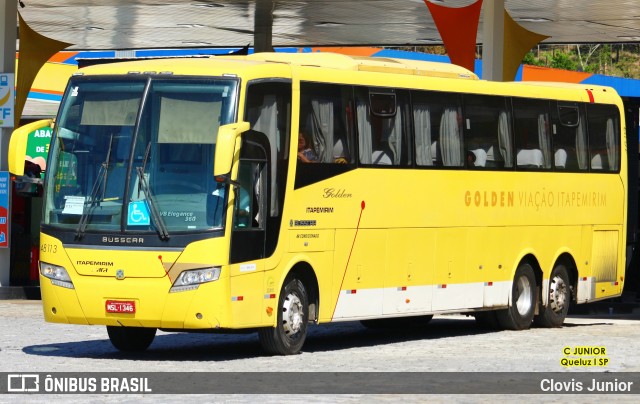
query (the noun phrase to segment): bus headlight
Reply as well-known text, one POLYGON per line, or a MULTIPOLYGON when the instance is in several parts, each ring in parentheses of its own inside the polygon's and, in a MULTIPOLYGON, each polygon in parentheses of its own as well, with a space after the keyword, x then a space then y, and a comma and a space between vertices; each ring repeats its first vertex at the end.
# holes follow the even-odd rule
POLYGON ((52 284, 70 289, 74 289, 74 286, 68 273, 64 267, 59 266, 40 261, 40 273, 45 277, 50 279, 52 284))
POLYGON ((178 277, 170 291, 174 292, 197 289, 200 284, 215 281, 219 279, 221 271, 221 267, 213 267, 209 268, 183 271, 178 277))

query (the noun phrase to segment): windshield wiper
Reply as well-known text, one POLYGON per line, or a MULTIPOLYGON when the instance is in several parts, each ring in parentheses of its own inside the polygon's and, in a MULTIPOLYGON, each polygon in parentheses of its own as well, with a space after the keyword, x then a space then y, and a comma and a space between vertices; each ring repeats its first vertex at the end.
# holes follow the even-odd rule
POLYGON ((149 205, 151 217, 156 225, 157 230, 161 239, 166 240, 170 238, 167 228, 159 213, 155 199, 150 189, 145 176, 144 171, 144 167, 136 167, 139 183, 139 189, 142 190, 149 205))
POLYGON ((84 235, 87 226, 90 213, 104 197, 106 188, 107 177, 113 142, 113 133, 110 137, 109 146, 105 161, 101 163, 100 168, 92 187, 88 200, 85 200, 83 207, 83 212, 80 218, 77 230, 75 235, 76 239, 81 239, 84 235), (102 196, 99 200, 96 198, 100 189, 102 189, 102 196))
POLYGON ((163 220, 159 212, 155 198, 148 184, 145 174, 145 168, 150 152, 151 141, 147 146, 143 160, 143 163, 141 167, 136 167, 136 170, 138 178, 138 196, 141 189, 144 194, 145 198, 148 203, 151 216, 155 224, 159 235, 162 240, 168 240, 170 236, 163 220))

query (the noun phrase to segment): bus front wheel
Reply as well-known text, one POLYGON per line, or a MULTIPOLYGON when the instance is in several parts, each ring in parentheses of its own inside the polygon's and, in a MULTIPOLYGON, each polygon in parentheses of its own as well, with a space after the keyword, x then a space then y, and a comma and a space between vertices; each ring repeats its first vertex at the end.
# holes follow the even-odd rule
POLYGON ((107 326, 107 332, 112 345, 120 351, 131 352, 140 352, 146 350, 154 340, 156 332, 156 328, 131 327, 113 326, 107 326))
POLYGON ((534 317, 536 298, 536 285, 534 272, 532 267, 528 262, 523 262, 517 269, 515 274, 511 292, 511 302, 508 308, 496 312, 497 319, 501 327, 505 329, 516 330, 528 329, 531 325, 534 317))
POLYGON ((539 315, 535 317, 534 321, 536 325, 549 328, 562 326, 567 316, 571 299, 571 290, 569 278, 567 270, 564 265, 557 265, 553 270, 549 282, 549 288, 547 304, 539 315))
POLYGON ((292 278, 286 281, 279 298, 277 323, 275 327, 262 328, 258 331, 260 343, 263 349, 270 354, 286 355, 290 355, 299 353, 304 343, 306 337, 309 314, 308 294, 304 285, 298 278, 292 278))

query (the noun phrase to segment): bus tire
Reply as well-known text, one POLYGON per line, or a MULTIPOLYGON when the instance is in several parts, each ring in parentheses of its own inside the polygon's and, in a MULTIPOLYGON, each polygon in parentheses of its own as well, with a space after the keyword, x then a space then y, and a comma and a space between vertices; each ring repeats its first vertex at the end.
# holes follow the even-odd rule
POLYGON ((259 340, 263 350, 270 354, 283 355, 290 355, 299 353, 304 343, 306 338, 309 313, 308 294, 304 285, 300 280, 294 277, 287 281, 285 283, 279 297, 277 323, 275 327, 271 327, 263 328, 258 330, 259 340))
POLYGON ((497 318, 500 325, 503 329, 516 330, 522 330, 530 328, 532 323, 535 311, 536 295, 536 285, 534 272, 532 267, 528 262, 523 262, 518 267, 515 274, 511 292, 511 305, 506 309, 496 311, 497 318))
POLYGON ((569 309, 571 298, 571 289, 568 272, 564 265, 560 264, 553 268, 549 282, 549 288, 547 304, 539 315, 534 318, 534 322, 537 326, 550 328, 555 327, 561 327, 565 320, 569 309))
POLYGON ((119 350, 125 352, 141 352, 147 349, 154 340, 157 329, 155 328, 133 327, 111 326, 107 326, 107 332, 112 345, 119 350))

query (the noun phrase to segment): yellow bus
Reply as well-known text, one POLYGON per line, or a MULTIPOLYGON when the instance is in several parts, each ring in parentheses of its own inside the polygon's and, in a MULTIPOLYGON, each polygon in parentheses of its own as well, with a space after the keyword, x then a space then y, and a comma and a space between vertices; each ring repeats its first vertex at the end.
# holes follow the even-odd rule
MULTIPOLYGON (((119 350, 145 350, 152 342, 157 330, 221 332, 240 329, 257 331, 263 349, 272 354, 293 354, 301 351, 310 323, 361 320, 365 325, 401 327, 425 323, 436 313, 469 313, 481 324, 512 330, 562 326, 571 302, 579 304, 621 295, 624 279, 627 206, 627 165, 624 115, 621 100, 612 88, 562 84, 486 82, 464 69, 451 65, 394 59, 348 57, 343 55, 262 53, 244 56, 133 61, 87 67, 70 78, 54 126, 45 176, 40 254, 40 283, 45 321, 106 326, 111 343, 119 350)), ((22 175, 27 139, 19 129, 10 139, 10 172, 22 175)))

